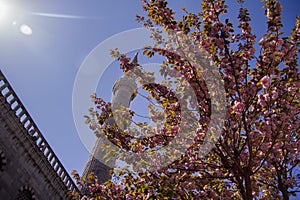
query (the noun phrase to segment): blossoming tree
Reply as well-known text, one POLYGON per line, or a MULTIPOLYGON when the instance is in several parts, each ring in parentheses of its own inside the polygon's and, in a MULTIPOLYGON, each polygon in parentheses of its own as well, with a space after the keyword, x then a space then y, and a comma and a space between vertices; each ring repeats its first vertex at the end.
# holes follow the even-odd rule
MULTIPOLYGON (((172 31, 176 32, 176 37, 191 38, 196 46, 200 47, 208 53, 208 58, 217 68, 223 80, 226 93, 226 113, 224 123, 221 132, 211 150, 204 156, 199 156, 199 149, 203 143, 209 122, 212 105, 209 92, 203 78, 187 57, 184 58, 171 51, 157 47, 145 49, 144 54, 149 57, 157 54, 166 58, 162 66, 161 73, 165 76, 171 76, 174 71, 178 72, 194 90, 198 102, 192 106, 201 116, 198 120, 195 138, 185 153, 171 163, 153 171, 145 171, 134 174, 124 171, 114 172, 123 177, 120 181, 109 181, 101 185, 97 184, 97 179, 91 175, 87 180, 82 180, 75 171, 74 175, 80 184, 86 184, 90 191, 90 197, 82 198, 115 199, 263 199, 289 199, 291 195, 296 195, 300 192, 299 161, 300 138, 299 133, 299 85, 299 70, 297 57, 300 41, 300 20, 296 17, 295 26, 288 37, 283 37, 281 18, 282 6, 277 0, 264 0, 264 8, 267 21, 267 31, 261 38, 256 38, 249 23, 251 20, 247 8, 242 7, 243 1, 239 1, 240 7, 238 18, 239 22, 236 27, 227 19, 222 16, 227 12, 226 0, 202 0, 200 13, 190 13, 183 7, 183 18, 178 20, 174 17, 174 13, 165 0, 143 0, 143 8, 147 15, 143 16, 137 15, 137 21, 152 31, 157 44, 163 43, 159 31, 155 30, 156 25, 162 27, 165 32, 172 31)), ((114 126, 108 126, 105 120, 112 116, 111 105, 100 98, 93 96, 94 101, 98 109, 91 111, 89 123, 98 124, 92 127, 96 134, 100 131, 118 146, 135 153, 145 150, 168 144, 176 135, 182 115, 178 101, 170 91, 158 84, 147 84, 142 87, 148 91, 151 97, 167 111, 164 117, 168 119, 163 129, 151 129, 158 132, 155 136, 149 138, 137 139, 114 126)), ((139 65, 135 62, 130 62, 130 58, 116 51, 112 51, 113 56, 118 58, 122 70, 126 73, 139 65)), ((150 106, 153 120, 161 120, 161 112, 150 106)), ((151 78, 151 74, 145 74, 143 79, 151 78)), ((129 110, 129 116, 135 116, 134 112, 129 110)), ((143 124, 135 123, 141 127, 143 124)))

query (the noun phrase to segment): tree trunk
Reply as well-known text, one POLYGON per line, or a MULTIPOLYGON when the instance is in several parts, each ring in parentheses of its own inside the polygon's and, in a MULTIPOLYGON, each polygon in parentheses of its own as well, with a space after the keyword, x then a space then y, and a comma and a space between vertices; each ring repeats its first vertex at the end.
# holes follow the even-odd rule
POLYGON ((249 173, 246 173, 245 180, 245 182, 246 196, 245 200, 252 200, 252 195, 253 197, 252 192, 252 188, 251 181, 249 173))

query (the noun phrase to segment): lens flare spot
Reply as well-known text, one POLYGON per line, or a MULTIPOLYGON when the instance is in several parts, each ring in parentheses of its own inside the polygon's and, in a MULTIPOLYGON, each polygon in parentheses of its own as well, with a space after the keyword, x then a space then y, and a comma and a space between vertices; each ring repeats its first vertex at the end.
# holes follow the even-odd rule
POLYGON ((25 24, 24 24, 20 26, 20 32, 24 34, 25 35, 32 35, 33 31, 32 33, 32 28, 29 26, 25 24))

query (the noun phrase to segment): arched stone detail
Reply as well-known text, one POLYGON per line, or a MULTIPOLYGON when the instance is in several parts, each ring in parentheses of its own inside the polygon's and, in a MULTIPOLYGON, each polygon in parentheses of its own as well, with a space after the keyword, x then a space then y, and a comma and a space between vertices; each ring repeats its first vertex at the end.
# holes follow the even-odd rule
POLYGON ((0 148, 0 173, 3 172, 7 162, 4 151, 0 148))
POLYGON ((17 195, 15 199, 13 200, 36 200, 36 198, 34 192, 32 188, 28 186, 22 186, 19 190, 17 195))

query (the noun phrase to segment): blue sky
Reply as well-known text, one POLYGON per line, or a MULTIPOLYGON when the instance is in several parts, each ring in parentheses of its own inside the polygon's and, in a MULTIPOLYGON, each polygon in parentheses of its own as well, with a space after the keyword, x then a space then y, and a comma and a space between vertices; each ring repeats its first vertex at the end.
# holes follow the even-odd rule
MULTIPOLYGON (((76 74, 87 55, 101 42, 115 34, 141 26, 134 20, 136 12, 142 14, 142 5, 139 0, 126 1, 122 0, 67 0, 63 1, 59 0, 0 0, 0 4, 6 4, 9 9, 7 16, 0 15, 0 67, 47 140, 65 167, 69 172, 76 168, 81 174, 88 158, 89 154, 79 137, 74 123, 72 111, 72 92, 76 74), (33 34, 27 35, 20 32, 19 27, 24 24, 31 28, 33 34)), ((250 8, 250 13, 253 20, 253 31, 259 35, 265 30, 264 11, 260 8, 261 0, 246 0, 245 6, 250 8)), ((284 30, 289 32, 294 23, 295 16, 300 13, 299 0, 283 1, 283 18, 284 30)), ((177 1, 173 0, 169 2, 176 11, 180 11, 180 7, 184 5, 189 10, 197 10, 200 1, 177 1)), ((229 1, 231 19, 236 16, 238 7, 234 0, 229 1)), ((118 79, 118 73, 111 73, 115 70, 105 74, 107 79, 118 79)), ((111 91, 112 85, 106 84, 98 87, 102 90, 111 91)), ((106 98, 110 98, 107 94, 106 98)))

